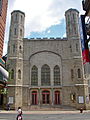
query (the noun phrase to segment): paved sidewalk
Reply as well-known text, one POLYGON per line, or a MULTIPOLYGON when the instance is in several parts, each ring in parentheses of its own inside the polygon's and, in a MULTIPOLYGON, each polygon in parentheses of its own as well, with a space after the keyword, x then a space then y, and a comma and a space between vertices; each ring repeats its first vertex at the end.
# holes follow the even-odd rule
MULTIPOLYGON (((23 111, 23 114, 65 114, 63 113, 67 114, 71 114, 80 113, 80 111, 78 110, 71 111, 69 110, 67 111, 63 110, 61 111, 23 111)), ((17 115, 17 111, 13 111, 11 110, 9 111, 1 110, 0 113, 10 113, 11 114, 16 113, 17 115)), ((90 110, 84 110, 83 113, 87 113, 90 112, 90 110)))

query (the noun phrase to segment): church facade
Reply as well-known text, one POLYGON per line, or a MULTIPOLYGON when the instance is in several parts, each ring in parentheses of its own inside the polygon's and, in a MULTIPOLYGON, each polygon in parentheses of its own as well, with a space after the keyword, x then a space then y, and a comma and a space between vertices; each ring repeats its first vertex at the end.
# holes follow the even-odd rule
POLYGON ((67 38, 62 38, 64 39, 58 38, 35 38, 27 39, 29 38, 24 38, 24 25, 25 15, 22 11, 16 10, 11 13, 11 21, 9 38, 8 47, 8 52, 7 67, 9 71, 10 75, 8 85, 8 101, 11 105, 11 107, 16 109, 19 105, 20 106, 24 109, 29 110, 33 106, 38 106, 36 107, 45 106, 55 107, 68 106, 74 107, 78 110, 81 106, 85 109, 89 106, 88 99, 89 98, 88 93, 88 86, 85 79, 84 80, 83 66, 82 62, 79 32, 79 12, 75 9, 70 9, 65 12, 66 24, 66 30, 67 38))

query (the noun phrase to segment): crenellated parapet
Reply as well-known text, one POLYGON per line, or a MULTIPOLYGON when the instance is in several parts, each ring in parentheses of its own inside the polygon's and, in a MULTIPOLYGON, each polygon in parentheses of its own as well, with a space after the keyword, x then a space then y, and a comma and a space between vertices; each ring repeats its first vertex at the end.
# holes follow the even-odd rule
POLYGON ((54 38, 56 37, 49 37, 51 38, 45 37, 42 38, 23 38, 23 40, 49 40, 47 41, 52 40, 61 40, 59 41, 67 40, 67 38, 63 37, 64 38, 58 37, 54 38))

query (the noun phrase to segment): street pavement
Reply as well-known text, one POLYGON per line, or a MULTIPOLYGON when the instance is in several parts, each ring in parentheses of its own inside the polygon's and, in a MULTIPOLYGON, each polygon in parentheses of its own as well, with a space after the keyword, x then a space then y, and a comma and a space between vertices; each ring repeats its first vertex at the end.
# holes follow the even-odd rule
MULTIPOLYGON (((90 120, 90 111, 88 110, 82 112, 84 113, 80 113, 80 111, 78 110, 74 110, 76 111, 23 111, 23 120, 90 120)), ((0 111, 0 120, 16 120, 17 112, 18 111, 0 111)))

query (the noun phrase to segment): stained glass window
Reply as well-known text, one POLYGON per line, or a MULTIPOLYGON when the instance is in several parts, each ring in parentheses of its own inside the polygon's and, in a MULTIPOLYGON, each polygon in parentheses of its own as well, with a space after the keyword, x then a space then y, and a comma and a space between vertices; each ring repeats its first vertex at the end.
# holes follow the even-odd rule
POLYGON ((11 80, 12 79, 14 79, 14 70, 12 69, 10 73, 11 80))
POLYGON ((60 85, 61 84, 60 79, 60 69, 58 65, 57 64, 54 68, 54 85, 57 86, 55 85, 60 85))
POLYGON ((41 71, 41 85, 46 86, 50 85, 50 67, 49 66, 45 64, 45 65, 42 66, 41 71))
POLYGON ((74 72, 72 68, 71 70, 71 79, 75 78, 74 77, 74 72))
POLYGON ((78 78, 81 78, 81 70, 79 68, 77 71, 78 72, 77 75, 78 73, 78 78))
POLYGON ((31 85, 38 85, 38 68, 34 65, 31 70, 31 85))

